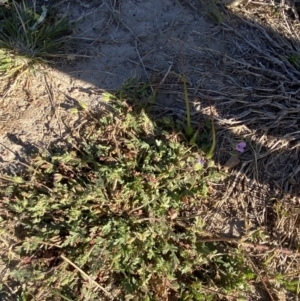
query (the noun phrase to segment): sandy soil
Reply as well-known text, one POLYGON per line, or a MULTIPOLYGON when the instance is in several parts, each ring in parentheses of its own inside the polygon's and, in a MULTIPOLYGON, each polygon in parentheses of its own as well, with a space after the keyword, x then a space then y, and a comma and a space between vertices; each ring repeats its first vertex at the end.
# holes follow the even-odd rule
POLYGON ((218 133, 219 142, 216 160, 222 164, 228 159, 234 141, 245 139, 249 141, 249 146, 244 158, 244 167, 240 172, 244 174, 247 168, 247 177, 263 185, 275 182, 284 191, 293 194, 298 188, 293 183, 299 183, 298 151, 299 147, 299 95, 300 71, 292 66, 285 58, 282 52, 293 53, 299 48, 299 31, 298 20, 283 19, 290 12, 284 6, 277 22, 268 2, 243 3, 235 8, 222 6, 217 7, 222 16, 222 24, 216 24, 209 2, 176 0, 128 1, 78 1, 40 1, 46 5, 56 7, 61 14, 67 13, 70 20, 74 21, 72 40, 77 43, 70 60, 54 65, 45 66, 33 75, 20 77, 5 93, 0 104, 0 168, 14 172, 18 161, 24 159, 29 152, 38 148, 47 148, 52 142, 63 143, 66 137, 83 123, 85 114, 74 114, 71 108, 78 108, 80 102, 84 102, 92 109, 101 109, 101 96, 103 91, 118 88, 131 76, 149 83, 154 87, 160 83, 157 111, 183 119, 185 114, 183 96, 181 53, 184 59, 184 71, 187 75, 193 112, 193 122, 197 124, 207 118, 210 102, 214 108, 214 117, 219 128, 218 133), (277 31, 269 29, 272 25, 277 31))
MULTIPOLYGON (((216 204, 215 220, 210 220, 210 230, 240 236, 248 229, 265 226, 273 214, 269 204, 270 195, 296 206, 300 204, 300 171, 299 158, 300 136, 300 68, 292 65, 288 59, 291 54, 300 52, 299 32, 300 28, 296 13, 283 1, 281 6, 271 1, 245 1, 235 7, 217 6, 223 21, 217 25, 214 9, 206 0, 153 0, 51 1, 40 1, 49 6, 55 6, 62 14, 67 13, 70 19, 75 21, 72 38, 77 43, 69 61, 46 66, 31 76, 20 78, 2 97, 0 104, 0 169, 15 173, 18 169, 18 162, 25 159, 30 150, 47 149, 53 142, 62 143, 85 122, 85 113, 73 113, 72 108, 80 108, 79 103, 84 102, 93 110, 101 110, 101 99, 104 91, 119 88, 130 76, 148 82, 154 87, 160 82, 157 112, 182 119, 185 115, 182 80, 181 53, 184 59, 184 71, 187 75, 192 107, 193 124, 197 125, 209 117, 210 103, 213 107, 218 140, 215 158, 217 163, 223 165, 229 157, 235 142, 243 140, 247 141, 247 148, 241 163, 233 170, 226 187, 222 185, 221 201, 216 204), (273 4, 278 8, 276 16, 273 4)), ((283 237, 282 228, 272 234, 283 237)), ((299 233, 291 235, 295 238, 299 233)))

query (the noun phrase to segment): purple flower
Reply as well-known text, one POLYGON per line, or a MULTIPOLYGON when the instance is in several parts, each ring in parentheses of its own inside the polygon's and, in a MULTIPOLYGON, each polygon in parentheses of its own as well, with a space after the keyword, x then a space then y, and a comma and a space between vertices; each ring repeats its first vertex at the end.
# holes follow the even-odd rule
POLYGON ((198 158, 196 161, 196 163, 197 163, 203 166, 205 165, 206 161, 203 159, 198 158))
POLYGON ((245 150, 246 144, 247 143, 243 141, 239 143, 236 145, 236 150, 241 153, 243 153, 245 150))
POLYGON ((194 169, 195 171, 199 171, 203 169, 206 163, 206 160, 199 158, 198 157, 195 161, 194 169))

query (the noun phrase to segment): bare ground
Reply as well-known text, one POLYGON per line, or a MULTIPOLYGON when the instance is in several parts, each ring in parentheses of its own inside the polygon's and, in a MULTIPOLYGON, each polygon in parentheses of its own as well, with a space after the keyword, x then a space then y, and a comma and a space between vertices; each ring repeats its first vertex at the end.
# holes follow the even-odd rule
MULTIPOLYGON (((217 131, 217 146, 215 157, 216 163, 224 166, 236 141, 247 140, 247 147, 239 165, 228 171, 229 177, 225 184, 211 186, 212 198, 209 204, 203 204, 203 218, 207 223, 207 231, 213 235, 224 235, 233 239, 250 237, 254 232, 263 233, 259 243, 267 249, 251 246, 246 247, 247 251, 257 253, 257 260, 265 260, 271 249, 284 250, 292 253, 279 252, 274 261, 274 268, 287 272, 287 265, 291 272, 299 271, 299 255, 290 256, 299 249, 300 177, 299 151, 300 145, 300 65, 291 59, 295 53, 300 55, 300 22, 294 6, 287 2, 275 3, 271 1, 245 1, 233 8, 218 6, 222 16, 222 23, 216 25, 209 2, 177 0, 125 1, 43 1, 63 13, 67 12, 70 19, 76 21, 72 38, 77 43, 70 61, 42 67, 33 75, 20 77, 7 89, 2 91, 0 106, 0 168, 11 173, 18 171, 19 161, 25 160, 31 150, 46 149, 53 143, 65 143, 66 138, 86 121, 84 113, 73 113, 72 108, 79 108, 79 102, 86 103, 91 110, 97 111, 102 109, 101 99, 104 91, 118 88, 127 79, 133 76, 150 84, 154 89, 159 86, 156 115, 168 115, 181 120, 185 118, 185 113, 182 78, 181 53, 184 58, 184 71, 188 79, 189 90, 192 106, 193 123, 196 127, 210 117, 210 104, 212 104, 217 131)), ((277 288, 278 296, 291 300, 282 288, 277 288)), ((272 280, 266 279, 266 285, 273 286, 272 280)))

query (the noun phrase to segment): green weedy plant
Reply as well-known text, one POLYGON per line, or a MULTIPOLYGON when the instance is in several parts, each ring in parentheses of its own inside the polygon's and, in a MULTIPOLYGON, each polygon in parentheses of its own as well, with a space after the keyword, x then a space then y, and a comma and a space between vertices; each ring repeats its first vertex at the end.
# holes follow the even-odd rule
MULTIPOLYGON (((182 78, 184 90, 184 95, 186 110, 186 124, 185 133, 190 145, 194 145, 196 142, 198 138, 199 134, 199 127, 194 133, 194 131, 191 124, 191 117, 190 104, 188 91, 187 87, 187 83, 186 76, 184 70, 184 68, 183 55, 181 50, 181 62, 182 74, 183 72, 182 78)), ((212 135, 212 143, 206 155, 206 157, 209 161, 213 157, 216 145, 216 134, 213 115, 212 111, 211 109, 211 114, 210 119, 211 123, 212 135)))
POLYGON ((166 300, 174 298, 181 300, 220 300, 216 291, 226 293, 233 292, 241 286, 241 279, 245 279, 243 290, 251 274, 246 268, 242 258, 222 247, 222 254, 216 244, 201 242, 201 237, 205 236, 204 223, 200 217, 201 201, 208 197, 209 184, 222 176, 212 167, 206 167, 204 158, 195 146, 191 147, 178 135, 159 129, 142 110, 135 112, 131 106, 115 99, 110 101, 111 109, 98 118, 94 117, 78 136, 69 140, 69 148, 52 150, 51 154, 39 154, 32 158, 27 171, 20 177, 1 175, 0 197, 1 201, 0 220, 0 235, 13 242, 7 257, 13 259, 17 267, 10 272, 6 285, 10 285, 11 281, 21 283, 20 296, 28 296, 23 300, 106 300, 166 300))
POLYGON ((4 5, 0 5, 0 72, 5 76, 9 77, 21 72, 30 69, 36 62, 45 62, 56 57, 61 57, 65 56, 66 37, 70 32, 69 24, 66 18, 58 18, 54 13, 50 13, 44 5, 39 9, 25 1, 17 1, 13 0, 8 2, 4 5))

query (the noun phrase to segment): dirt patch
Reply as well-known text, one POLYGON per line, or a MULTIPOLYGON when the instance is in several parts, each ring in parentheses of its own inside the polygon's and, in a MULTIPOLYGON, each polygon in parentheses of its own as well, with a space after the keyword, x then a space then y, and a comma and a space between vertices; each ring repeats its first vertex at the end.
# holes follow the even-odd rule
POLYGON ((236 236, 240 236, 260 227, 268 227, 268 233, 285 247, 295 244, 299 236, 298 230, 281 227, 275 217, 274 201, 296 207, 300 202, 299 186, 300 180, 299 154, 300 140, 300 70, 293 56, 300 53, 299 22, 296 10, 287 3, 245 1, 232 9, 219 5, 212 8, 206 2, 177 0, 127 1, 77 1, 41 1, 46 5, 55 6, 62 14, 66 12, 71 20, 75 20, 73 38, 77 43, 75 60, 45 67, 33 76, 21 78, 7 91, 0 104, 0 162, 2 170, 17 171, 19 160, 24 160, 29 152, 39 149, 47 149, 52 142, 65 143, 66 139, 72 132, 77 131, 86 120, 84 112, 74 113, 73 109, 80 108, 80 102, 86 103, 91 109, 102 110, 101 100, 104 91, 118 88, 127 78, 134 77, 149 83, 153 90, 159 84, 158 97, 156 109, 157 115, 169 115, 176 119, 185 119, 182 77, 181 54, 184 59, 184 71, 187 75, 192 108, 193 123, 196 127, 207 119, 213 106, 218 141, 215 159, 221 166, 225 163, 237 141, 247 140, 247 148, 241 159, 242 163, 232 170, 227 183, 215 189, 216 203, 210 215, 206 215, 209 231, 229 234, 233 225, 239 225, 236 236), (220 13, 222 23, 217 24, 214 15, 220 13))

